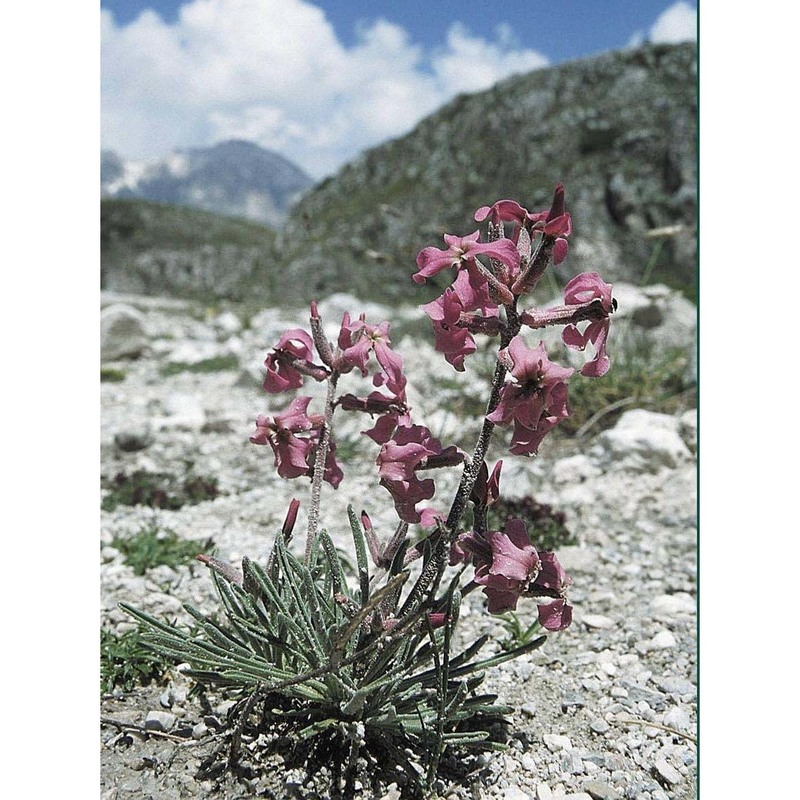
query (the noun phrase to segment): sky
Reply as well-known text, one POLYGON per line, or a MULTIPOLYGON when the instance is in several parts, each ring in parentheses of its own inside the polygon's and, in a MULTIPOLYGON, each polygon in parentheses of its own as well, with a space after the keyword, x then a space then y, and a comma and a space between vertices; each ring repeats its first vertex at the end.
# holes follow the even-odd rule
POLYGON ((101 145, 133 160, 160 159, 176 149, 205 146, 232 138, 248 139, 288 157, 316 179, 329 175, 367 148, 401 135, 459 93, 484 90, 510 75, 648 41, 673 42, 696 39, 697 5, 683 0, 564 0, 558 3, 518 0, 496 4, 454 0, 101 0, 101 145))

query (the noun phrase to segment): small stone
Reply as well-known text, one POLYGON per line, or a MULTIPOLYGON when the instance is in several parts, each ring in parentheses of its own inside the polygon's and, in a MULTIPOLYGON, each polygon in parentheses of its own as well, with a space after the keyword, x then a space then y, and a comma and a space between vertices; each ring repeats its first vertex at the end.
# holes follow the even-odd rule
POLYGON ((150 710, 146 717, 144 726, 146 730, 152 730, 156 731, 167 732, 174 726, 176 719, 175 715, 164 711, 150 710))
POLYGON ((564 772, 574 775, 584 774, 584 766, 582 760, 575 751, 569 751, 564 753, 561 762, 561 767, 564 772))
POLYGON ((665 649, 675 647, 677 644, 677 639, 671 631, 666 630, 660 632, 653 637, 650 642, 651 646, 656 649, 665 649))
POLYGON ((570 708, 581 708, 585 706, 585 702, 582 695, 578 692, 566 692, 561 703, 561 708, 563 714, 570 708))
POLYGON ((681 731, 689 730, 692 726, 690 715, 684 708, 676 707, 671 709, 664 715, 663 724, 676 730, 681 731))
POLYGON ((609 617, 598 614, 586 614, 582 616, 581 620, 589 629, 607 629, 616 625, 615 621, 609 617))
POLYGON ((133 429, 117 432, 114 436, 114 442, 116 447, 123 452, 136 452, 146 449, 153 441, 151 432, 148 426, 140 429, 133 429))
POLYGON ((527 715, 531 717, 536 716, 537 708, 535 704, 531 702, 527 702, 529 703, 524 703, 521 707, 521 711, 527 715))
POLYGON ((170 690, 172 694, 174 704, 182 704, 186 701, 188 694, 187 688, 184 686, 178 686, 174 687, 170 690))
POLYGON ((508 800, 531 800, 530 795, 515 786, 508 786, 504 792, 504 797, 508 800))
POLYGON ((605 720, 601 718, 595 718, 590 723, 590 729, 594 732, 599 734, 603 734, 609 731, 610 727, 609 723, 605 720))
POLYGON ((547 784, 539 783, 536 788, 536 800, 552 800, 553 796, 552 790, 550 788, 547 784))
POLYGON ((526 770, 530 772, 535 772, 537 767, 536 762, 531 755, 526 753, 522 757, 520 760, 522 767, 526 770))
POLYGON ((556 752, 561 750, 568 751, 572 749, 572 744, 570 738, 566 736, 555 734, 543 734, 543 742, 551 752, 556 752))
POLYGON ((401 794, 396 785, 392 785, 388 790, 381 798, 381 800, 400 800, 401 794))
POLYGON ((622 800, 622 795, 613 787, 608 784, 595 780, 590 780, 583 784, 582 789, 594 800, 622 800))
POLYGON ((164 708, 171 708, 173 704, 174 699, 170 690, 168 688, 160 695, 159 700, 160 705, 164 708))
POLYGON ((236 701, 232 700, 226 700, 221 703, 215 708, 215 712, 221 719, 225 719, 228 715, 231 709, 236 705, 236 701))
POLYGON ((650 606, 651 610, 656 614, 668 617, 672 617, 678 614, 691 614, 696 612, 697 606, 696 599, 688 593, 683 592, 679 592, 674 594, 665 594, 657 596, 651 601, 650 606))
POLYGON ((659 689, 670 694, 676 694, 682 696, 695 696, 697 691, 696 686, 690 681, 684 678, 668 677, 660 680, 657 684, 659 689))
POLYGON ((564 795, 564 800, 592 800, 591 796, 587 793, 583 792, 578 792, 574 793, 571 793, 564 795))
POLYGON ((654 774, 657 779, 659 778, 668 783, 674 785, 680 782, 682 777, 679 772, 662 757, 656 760, 654 767, 654 774))
POLYGON ((203 722, 199 722, 192 728, 192 739, 199 740, 205 737, 209 733, 209 729, 207 725, 203 722))

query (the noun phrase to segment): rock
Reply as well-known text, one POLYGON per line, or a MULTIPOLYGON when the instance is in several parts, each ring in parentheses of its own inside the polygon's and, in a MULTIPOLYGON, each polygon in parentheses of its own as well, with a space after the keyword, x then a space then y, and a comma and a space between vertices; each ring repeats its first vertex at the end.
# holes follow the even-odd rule
POLYGON ((552 790, 550 788, 547 784, 539 783, 536 788, 536 800, 552 800, 553 796, 552 790))
POLYGON ((663 717, 663 724, 676 730, 681 731, 688 731, 693 727, 690 715, 686 710, 680 707, 676 707, 669 710, 663 717))
POLYGON ((551 752, 555 752, 563 750, 568 751, 572 749, 572 743, 569 737, 556 734, 543 734, 543 741, 546 746, 551 752))
POLYGON ((518 786, 509 786, 504 791, 504 797, 508 800, 531 800, 531 796, 526 792, 522 791, 518 786))
POLYGON ((657 685, 660 690, 670 694, 677 694, 681 696, 696 696, 697 688, 692 682, 685 678, 667 677, 657 682, 657 685))
POLYGON ((228 336, 238 334, 242 329, 242 324, 238 316, 234 313, 230 311, 226 311, 214 318, 212 322, 215 329, 228 336))
POLYGON ((667 594, 659 595, 652 599, 650 603, 650 607, 654 614, 666 617, 671 618, 679 614, 692 614, 696 613, 697 607, 697 603, 693 595, 683 592, 672 594, 667 594))
POLYGON ((553 466, 552 475, 554 482, 559 483, 563 483, 581 481, 597 476, 600 472, 597 466, 593 463, 589 457, 583 454, 579 454, 558 460, 553 466))
POLYGON ((192 739, 199 740, 203 738, 208 735, 209 729, 207 725, 203 722, 197 722, 192 729, 192 739))
POLYGON ((671 631, 661 631, 650 640, 650 646, 655 649, 666 649, 674 647, 677 645, 677 639, 671 631))
POLYGON ((608 784, 595 780, 585 781, 581 789, 588 794, 594 800, 622 800, 622 794, 613 787, 608 784))
POLYGON ((674 785, 680 782, 683 779, 680 773, 661 756, 655 762, 653 772, 655 777, 669 784, 674 785))
POLYGON ((150 710, 146 717, 144 726, 146 730, 151 730, 163 732, 168 732, 174 726, 176 719, 175 715, 166 711, 150 710))
POLYGON ((591 450, 590 454, 598 465, 606 469, 621 469, 639 472, 656 472, 664 467, 674 469, 691 458, 691 453, 678 432, 679 420, 669 415, 651 412, 641 409, 635 409, 624 413, 615 427, 600 434, 591 450))
POLYGON ((585 614, 580 619, 589 629, 607 629, 616 625, 616 622, 612 618, 597 614, 585 614))
POLYGON ((577 775, 584 773, 584 765, 582 760, 576 752, 570 750, 564 753, 561 760, 561 769, 566 773, 577 775))
POLYGON ((615 282, 613 292, 618 304, 618 309, 613 316, 614 324, 613 345, 618 350, 640 346, 643 341, 649 352, 656 355, 674 348, 685 350, 689 359, 696 348, 697 308, 679 292, 661 284, 640 287, 629 283, 615 282))
POLYGON ((152 432, 148 424, 144 424, 139 427, 117 432, 114 436, 114 442, 116 447, 123 452, 136 452, 145 449, 152 444, 153 439, 152 432))
POLYGON ((137 358, 142 355, 148 344, 149 338, 144 315, 133 307, 125 304, 112 304, 101 311, 101 361, 105 362, 126 358, 137 358))
POLYGON ((609 731, 610 727, 609 723, 605 720, 601 718, 594 718, 590 723, 590 729, 594 732, 599 734, 603 734, 609 731))

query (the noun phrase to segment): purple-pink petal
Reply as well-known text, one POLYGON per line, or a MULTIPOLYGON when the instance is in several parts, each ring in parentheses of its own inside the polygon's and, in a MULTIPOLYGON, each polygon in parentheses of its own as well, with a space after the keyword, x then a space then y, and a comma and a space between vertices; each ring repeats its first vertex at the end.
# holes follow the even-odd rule
POLYGON ((538 606, 538 618, 541 625, 547 630, 555 632, 566 629, 572 623, 572 607, 563 598, 559 598, 550 603, 538 606))

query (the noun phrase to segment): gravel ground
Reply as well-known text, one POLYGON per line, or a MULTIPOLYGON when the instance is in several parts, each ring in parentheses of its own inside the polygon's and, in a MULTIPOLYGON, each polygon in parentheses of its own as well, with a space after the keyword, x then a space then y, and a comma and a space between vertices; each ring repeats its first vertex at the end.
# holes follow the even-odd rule
MULTIPOLYGON (((687 800, 696 796, 696 470, 691 413, 678 426, 688 447, 685 458, 615 463, 599 438, 580 450, 568 440, 546 440, 537 459, 506 458, 501 489, 508 498, 530 495, 563 511, 578 544, 559 550, 559 557, 574 581, 570 596, 576 619, 569 630, 550 637, 543 648, 491 671, 484 685, 514 710, 508 752, 477 758, 467 779, 440 782, 439 794, 446 798, 687 800)), ((102 475, 109 478, 122 471, 193 472, 219 479, 220 497, 175 511, 125 506, 101 513, 102 625, 121 632, 133 624, 116 606, 121 599, 159 616, 180 617, 185 601, 210 611, 215 607, 210 578, 202 566, 158 567, 136 577, 111 541, 153 523, 199 544, 212 537, 219 556, 233 561, 244 555, 263 560, 292 496, 305 500, 308 484, 284 481, 273 475, 271 452, 248 443, 255 414, 278 409, 257 387, 257 366, 289 321, 276 312, 263 312, 244 330, 231 315, 199 317, 187 307, 164 308, 144 303, 149 345, 140 358, 113 364, 127 373, 123 382, 102 384, 102 475), (202 374, 182 371, 164 378, 163 365, 222 353, 237 354, 244 368, 202 374)), ((323 777, 288 769, 277 756, 248 786, 228 780, 215 783, 197 778, 199 764, 216 745, 214 731, 230 705, 222 695, 209 695, 207 707, 186 693, 190 686, 177 672, 167 684, 103 697, 101 727, 101 782, 103 798, 263 797, 325 797, 323 777)), ((342 522, 347 502, 363 508, 367 497, 379 508, 368 507, 378 532, 393 529, 393 513, 372 476, 374 453, 357 439, 363 419, 344 420, 353 443, 343 467, 347 478, 336 493, 325 486, 323 521, 344 548, 348 546, 342 522)), ((501 622, 485 613, 483 596, 475 592, 466 598, 459 630, 465 642, 489 631, 495 651, 507 634, 501 622)), ((408 339, 394 344, 406 359, 410 380, 436 387, 430 376, 449 369, 428 347, 408 339)), ((451 414, 432 414, 438 396, 411 394, 415 415, 446 442, 472 434, 451 414)), ((481 388, 450 369, 448 383, 480 395, 481 388)), ((437 482, 437 495, 444 509, 457 475, 437 482)), ((364 788, 357 796, 399 798, 397 787, 388 785, 377 794, 364 788)), ((536 608, 521 602, 520 617, 529 618, 536 608)))

